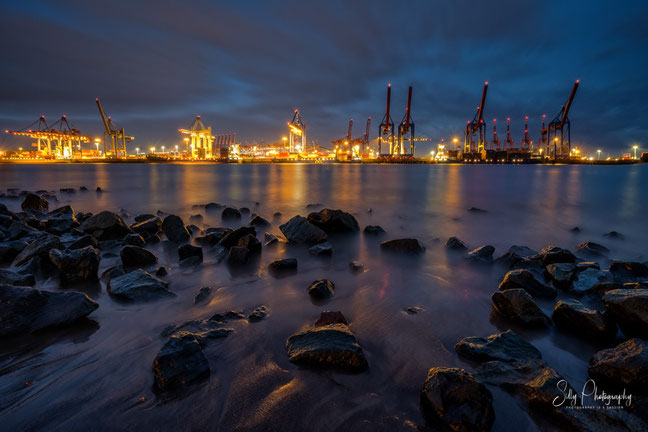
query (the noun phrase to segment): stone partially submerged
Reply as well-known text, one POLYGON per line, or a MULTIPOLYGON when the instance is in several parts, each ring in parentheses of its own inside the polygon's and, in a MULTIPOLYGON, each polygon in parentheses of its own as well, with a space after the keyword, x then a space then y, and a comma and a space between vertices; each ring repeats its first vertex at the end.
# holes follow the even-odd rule
POLYGON ((603 303, 613 318, 618 324, 622 332, 628 337, 640 337, 648 340, 648 289, 620 289, 607 292, 602 298, 603 303))
POLYGON ((331 324, 313 328, 289 337, 287 341, 286 346, 290 361, 296 364, 316 367, 338 369, 353 372, 362 372, 368 368, 368 363, 361 348, 351 330, 345 324, 331 324))
POLYGON ((589 339, 598 340, 608 340, 614 337, 617 331, 616 325, 610 318, 608 313, 602 313, 594 309, 587 307, 578 301, 574 300, 561 300, 556 305, 552 315, 552 319, 557 327, 563 330, 568 331, 589 339))
POLYGON ((163 298, 174 297, 176 294, 168 289, 168 283, 161 280, 141 269, 137 269, 122 276, 115 277, 108 282, 107 290, 113 296, 121 300, 134 301, 149 301, 163 298))
POLYGON ((468 337, 463 339, 455 345, 455 349, 459 355, 468 359, 482 363, 495 360, 507 362, 513 362, 530 359, 541 359, 541 352, 525 339, 519 336, 510 329, 505 332, 488 336, 488 338, 474 337, 468 337))
POLYGON ((174 243, 180 243, 188 241, 191 237, 189 232, 183 221, 179 216, 175 215, 169 215, 164 218, 162 223, 161 228, 163 232, 167 237, 167 239, 174 243))
POLYGON ((555 298, 557 294, 555 288, 546 285, 541 282, 529 271, 525 269, 518 269, 507 272, 499 286, 499 291, 521 288, 528 292, 532 297, 555 298))
POLYGON ((354 216, 341 210, 335 210, 326 208, 318 212, 313 212, 308 215, 307 220, 312 224, 320 228, 328 233, 343 233, 359 231, 359 226, 354 216))
POLYGON ((632 391, 646 392, 648 385, 648 342, 641 339, 635 338, 626 341, 612 348, 602 350, 595 353, 589 361, 588 371, 591 377, 611 388, 617 389, 626 388, 632 391))
POLYGON ((327 240, 326 232, 311 223, 304 217, 297 215, 279 227, 286 238, 290 243, 299 244, 308 244, 312 245, 323 242, 327 240))
POLYGON ((183 332, 171 336, 158 353, 152 365, 152 369, 155 376, 155 391, 162 392, 176 390, 183 390, 209 379, 211 368, 199 342, 191 332, 183 332))
POLYGON ((83 222, 82 227, 83 231, 94 236, 94 237, 100 241, 109 240, 121 240, 128 234, 132 233, 132 231, 128 225, 126 225, 121 216, 109 211, 104 211, 92 216, 83 222))
POLYGON ((542 327, 547 326, 550 322, 549 318, 544 314, 526 291, 521 288, 495 292, 491 297, 495 311, 505 318, 524 326, 533 327, 542 327))
POLYGON ((421 245, 417 239, 413 238, 404 238, 402 239, 397 239, 385 241, 380 244, 381 250, 389 252, 408 254, 420 254, 424 252, 425 248, 421 245))
POLYGON ((62 282, 73 282, 95 280, 98 278, 99 258, 99 251, 90 245, 79 249, 67 250, 52 249, 49 253, 50 261, 57 267, 62 282))

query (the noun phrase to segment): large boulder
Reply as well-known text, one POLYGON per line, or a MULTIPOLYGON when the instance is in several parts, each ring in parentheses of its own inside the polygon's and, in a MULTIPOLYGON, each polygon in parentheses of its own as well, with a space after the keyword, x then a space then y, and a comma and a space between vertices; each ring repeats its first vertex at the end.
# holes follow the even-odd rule
POLYGON ((222 237, 218 244, 223 247, 228 249, 239 244, 239 240, 245 236, 248 235, 256 236, 256 229, 252 226, 244 226, 228 232, 224 235, 222 237))
POLYGON ((168 289, 168 283, 161 280, 155 277, 141 269, 137 269, 129 273, 111 279, 108 284, 107 289, 110 294, 118 299, 130 301, 146 301, 155 300, 163 298, 174 297, 176 294, 168 289))
POLYGON ((521 288, 528 292, 532 297, 555 298, 557 294, 556 290, 552 287, 546 285, 539 281, 533 274, 533 273, 525 269, 517 269, 507 272, 499 286, 499 291, 521 288))
POLYGON ((576 265, 573 263, 554 263, 546 266, 546 273, 555 286, 562 289, 567 289, 571 286, 573 277, 574 277, 576 270, 576 265))
POLYGON ((445 245, 446 248, 450 250, 460 251, 464 251, 468 249, 464 242, 458 238, 456 237, 450 237, 447 241, 445 245))
POLYGON ((579 245, 577 251, 580 255, 592 257, 605 257, 611 251, 606 247, 595 242, 587 241, 589 242, 584 242, 579 245))
POLYGON ((332 297, 334 295, 335 285, 329 280, 324 279, 312 282, 308 289, 308 292, 311 297, 318 299, 324 299, 332 297))
POLYGON ((45 212, 48 210, 49 205, 48 201, 41 197, 37 195, 32 193, 28 193, 21 204, 21 208, 25 211, 30 210, 35 210, 45 212))
POLYGON ((320 243, 313 246, 309 248, 309 252, 311 255, 322 256, 331 256, 333 253, 333 248, 330 242, 326 241, 327 242, 320 243))
POLYGON ((155 389, 160 392, 175 390, 184 390, 188 387, 198 384, 208 379, 211 371, 209 363, 196 336, 189 332, 180 332, 171 336, 156 356, 152 366, 155 377, 155 389))
POLYGON ((429 369, 425 383, 421 391, 420 400, 422 411, 426 419, 436 430, 466 432, 489 432, 495 419, 495 415, 492 403, 492 394, 483 384, 478 381, 469 373, 463 369, 442 367, 435 367, 429 369))
POLYGON ((602 313, 594 309, 587 307, 576 300, 560 300, 556 305, 552 314, 552 318, 556 326, 560 329, 574 333, 583 337, 595 340, 608 340, 614 337, 617 331, 616 325, 610 318, 608 313, 602 313))
POLYGON ((609 271, 615 281, 622 282, 638 282, 648 280, 648 265, 643 263, 635 262, 611 261, 609 271))
POLYGON ((495 360, 509 362, 513 362, 531 359, 541 359, 541 354, 537 348, 511 330, 507 330, 506 332, 492 335, 487 338, 475 337, 468 337, 463 339, 455 345, 455 349, 459 355, 468 359, 482 363, 495 360))
POLYGON ((169 215, 164 218, 161 226, 162 230, 166 236, 171 242, 178 243, 187 242, 190 238, 190 234, 180 217, 175 215, 169 215))
POLYGON ((252 253, 259 253, 262 249, 262 243, 258 240, 254 234, 247 234, 242 237, 238 240, 237 246, 245 247, 252 253))
POLYGON ((537 256, 538 252, 525 246, 512 245, 506 253, 495 260, 496 263, 511 269, 522 268, 542 268, 541 260, 531 259, 532 256, 537 256))
POLYGON ((368 363, 361 348, 353 334, 345 324, 331 324, 313 328, 289 337, 287 341, 286 346, 290 361, 297 364, 326 368, 342 369, 351 372, 361 372, 367 369, 368 363))
POLYGON ((223 220, 228 220, 241 219, 241 213, 238 209, 230 207, 225 207, 222 212, 221 216, 223 220))
POLYGON ((61 243, 59 237, 52 235, 48 235, 35 240, 31 243, 18 254, 11 265, 20 266, 26 263, 36 256, 44 260, 49 261, 49 253, 51 249, 61 249, 61 243))
POLYGON ((285 258, 283 259, 276 260, 269 264, 269 269, 277 271, 296 270, 298 266, 298 262, 296 258, 285 258))
POLYGON ((144 246, 146 242, 145 241, 143 237, 139 234, 135 233, 131 234, 127 234, 122 241, 123 245, 140 246, 144 246))
POLYGON ((572 263, 576 261, 575 255, 571 252, 569 250, 554 246, 547 246, 540 251, 537 255, 530 257, 530 259, 536 259, 541 261, 544 266, 551 264, 558 263, 572 263))
POLYGON ((531 296, 523 289, 510 289, 493 293, 491 297, 495 311, 505 318, 524 326, 531 327, 540 327, 547 326, 550 322, 549 318, 544 314, 533 300, 531 296))
POLYGON ((94 247, 98 249, 99 247, 99 243, 96 238, 91 235, 85 235, 80 237, 73 242, 67 248, 72 250, 76 249, 80 249, 85 247, 90 246, 94 247))
POLYGON ((247 247, 243 246, 232 246, 229 250, 227 255, 226 260, 229 265, 236 266, 240 266, 244 265, 248 263, 252 255, 250 251, 247 247))
POLYGON ((315 244, 323 242, 327 240, 327 235, 322 229, 312 224, 304 217, 297 215, 279 227, 286 238, 290 243, 301 244, 315 244))
POLYGON ((203 252, 202 247, 194 246, 189 244, 185 244, 177 248, 178 252, 179 260, 181 261, 191 257, 198 257, 201 262, 203 259, 203 252))
POLYGON ((5 265, 9 264, 28 246, 27 242, 20 240, 13 240, 0 243, 0 265, 5 265))
POLYGON ((648 386, 648 341, 635 338, 626 341, 612 348, 602 350, 597 352, 590 358, 589 362, 588 371, 591 377, 602 384, 614 389, 626 388, 632 391, 638 391, 645 394, 648 386))
POLYGON ((36 283, 33 274, 23 274, 14 272, 8 270, 0 269, 0 284, 3 284, 19 286, 28 286, 33 287, 36 283))
POLYGON ((368 235, 372 235, 376 236, 385 234, 386 233, 384 229, 381 226, 377 225, 368 225, 363 229, 364 234, 368 235))
POLYGON ((123 266, 127 268, 131 267, 145 267, 153 265, 157 262, 158 258, 155 254, 140 246, 126 245, 120 249, 120 255, 123 266))
POLYGON ((28 287, 20 287, 9 285, 0 285, 0 336, 20 335, 50 327, 66 325, 86 316, 98 308, 98 304, 83 293, 75 292, 55 292, 43 291, 28 287))
POLYGON ((475 249, 471 251, 466 255, 466 259, 471 262, 476 263, 491 263, 493 260, 493 254, 495 250, 494 246, 489 245, 485 245, 475 249))
POLYGON ((255 215, 251 220, 249 224, 250 225, 260 227, 266 227, 270 225, 270 222, 264 218, 258 215, 255 215))
POLYGON ((309 214, 307 218, 310 223, 320 228, 328 233, 342 233, 359 231, 359 226, 354 216, 341 210, 334 210, 326 208, 318 212, 313 212, 309 214))
POLYGON ((108 211, 104 211, 92 216, 83 222, 82 227, 83 231, 92 235, 100 241, 109 240, 120 240, 124 238, 124 236, 132 232, 130 228, 118 214, 108 211))
POLYGON ((417 239, 413 238, 403 238, 401 239, 397 239, 385 241, 380 244, 381 250, 391 252, 407 254, 419 254, 424 252, 425 248, 421 245, 417 239))
POLYGON ((648 289, 620 289, 607 292, 602 298, 603 303, 613 318, 618 324, 622 332, 628 337, 640 337, 648 340, 648 289))
POLYGON ((87 246, 83 248, 70 250, 51 249, 49 253, 49 260, 59 269, 60 277, 62 282, 74 282, 92 280, 97 280, 98 276, 99 260, 100 262, 98 250, 91 246, 87 246))
POLYGON ((139 221, 131 226, 131 229, 136 233, 141 234, 146 233, 152 235, 157 234, 162 228, 163 222, 161 218, 156 216, 150 215, 144 215, 147 216, 151 216, 150 218, 139 221))
POLYGON ((587 268, 577 273, 575 278, 572 283, 571 290, 573 292, 581 294, 587 292, 599 283, 607 281, 609 274, 598 269, 594 268, 587 268))

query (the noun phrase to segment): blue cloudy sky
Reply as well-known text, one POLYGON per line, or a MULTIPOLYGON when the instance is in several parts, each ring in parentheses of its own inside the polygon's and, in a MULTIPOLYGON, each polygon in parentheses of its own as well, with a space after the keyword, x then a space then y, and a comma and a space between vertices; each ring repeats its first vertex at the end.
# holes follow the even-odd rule
MULTIPOLYGON (((648 86, 645 75, 648 68, 648 1, 422 1, 418 2, 366 1, 188 1, 156 0, 91 2, 86 0, 38 1, 0 1, 0 130, 22 128, 43 114, 52 122, 65 113, 85 134, 100 136, 103 129, 93 100, 98 96, 117 124, 136 137, 137 146, 178 144, 178 128, 188 126, 197 113, 218 133, 236 132, 241 140, 274 142, 287 133, 285 125, 296 107, 301 110, 310 137, 325 145, 345 134, 349 117, 355 119, 357 137, 369 116, 373 118, 372 137, 384 112, 386 83, 393 83, 392 116, 396 122, 403 117, 408 85, 414 86, 412 111, 418 134, 438 140, 461 135, 465 122, 473 117, 484 81, 490 82, 485 119, 490 120, 511 117, 515 142, 521 139, 524 115, 529 115, 531 138, 537 140, 541 114, 555 117, 577 78, 582 82, 571 113, 573 142, 587 150, 602 148, 618 153, 636 144, 648 148, 648 86)), ((18 141, 2 133, 0 147, 18 146, 18 141)))

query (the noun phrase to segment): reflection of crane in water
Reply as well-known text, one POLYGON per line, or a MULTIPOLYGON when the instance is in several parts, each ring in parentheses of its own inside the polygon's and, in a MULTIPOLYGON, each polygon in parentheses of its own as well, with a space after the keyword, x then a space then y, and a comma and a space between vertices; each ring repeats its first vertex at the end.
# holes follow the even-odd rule
POLYGON ((124 128, 118 128, 114 123, 110 117, 106 117, 99 98, 96 98, 96 102, 105 128, 104 133, 104 155, 108 157, 108 139, 110 138, 112 157, 128 157, 126 146, 126 142, 129 142, 135 138, 125 134, 124 128))

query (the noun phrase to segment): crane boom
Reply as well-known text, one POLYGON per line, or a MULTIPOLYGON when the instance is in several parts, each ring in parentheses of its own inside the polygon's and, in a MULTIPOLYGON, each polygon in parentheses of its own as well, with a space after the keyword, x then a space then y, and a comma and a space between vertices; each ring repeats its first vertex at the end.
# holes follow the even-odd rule
POLYGON ((562 128, 565 124, 567 120, 569 111, 579 85, 579 80, 576 80, 576 81, 571 92, 568 100, 565 106, 560 126, 562 128))
POLYGON ((349 141, 349 143, 352 139, 352 133, 353 119, 350 119, 349 122, 347 137, 347 141, 349 141))
POLYGON ((385 123, 389 128, 390 120, 390 110, 391 90, 391 84, 388 84, 387 95, 387 101, 386 112, 385 123))
POLYGON ((366 131, 364 137, 364 139, 365 143, 369 143, 369 137, 371 121, 371 120, 370 116, 367 121, 366 127, 366 131))
POLYGON ((477 127, 481 124, 483 117, 484 108, 488 86, 488 82, 485 82, 484 86, 480 105, 478 109, 477 127))
POLYGON ((106 133, 109 134, 111 133, 107 118, 106 117, 104 112, 99 98, 96 98, 96 102, 105 127, 106 133))
POLYGON ((409 86, 408 95, 408 99, 405 119, 404 126, 407 130, 409 128, 410 120, 411 98, 412 100, 412 86, 409 86))

